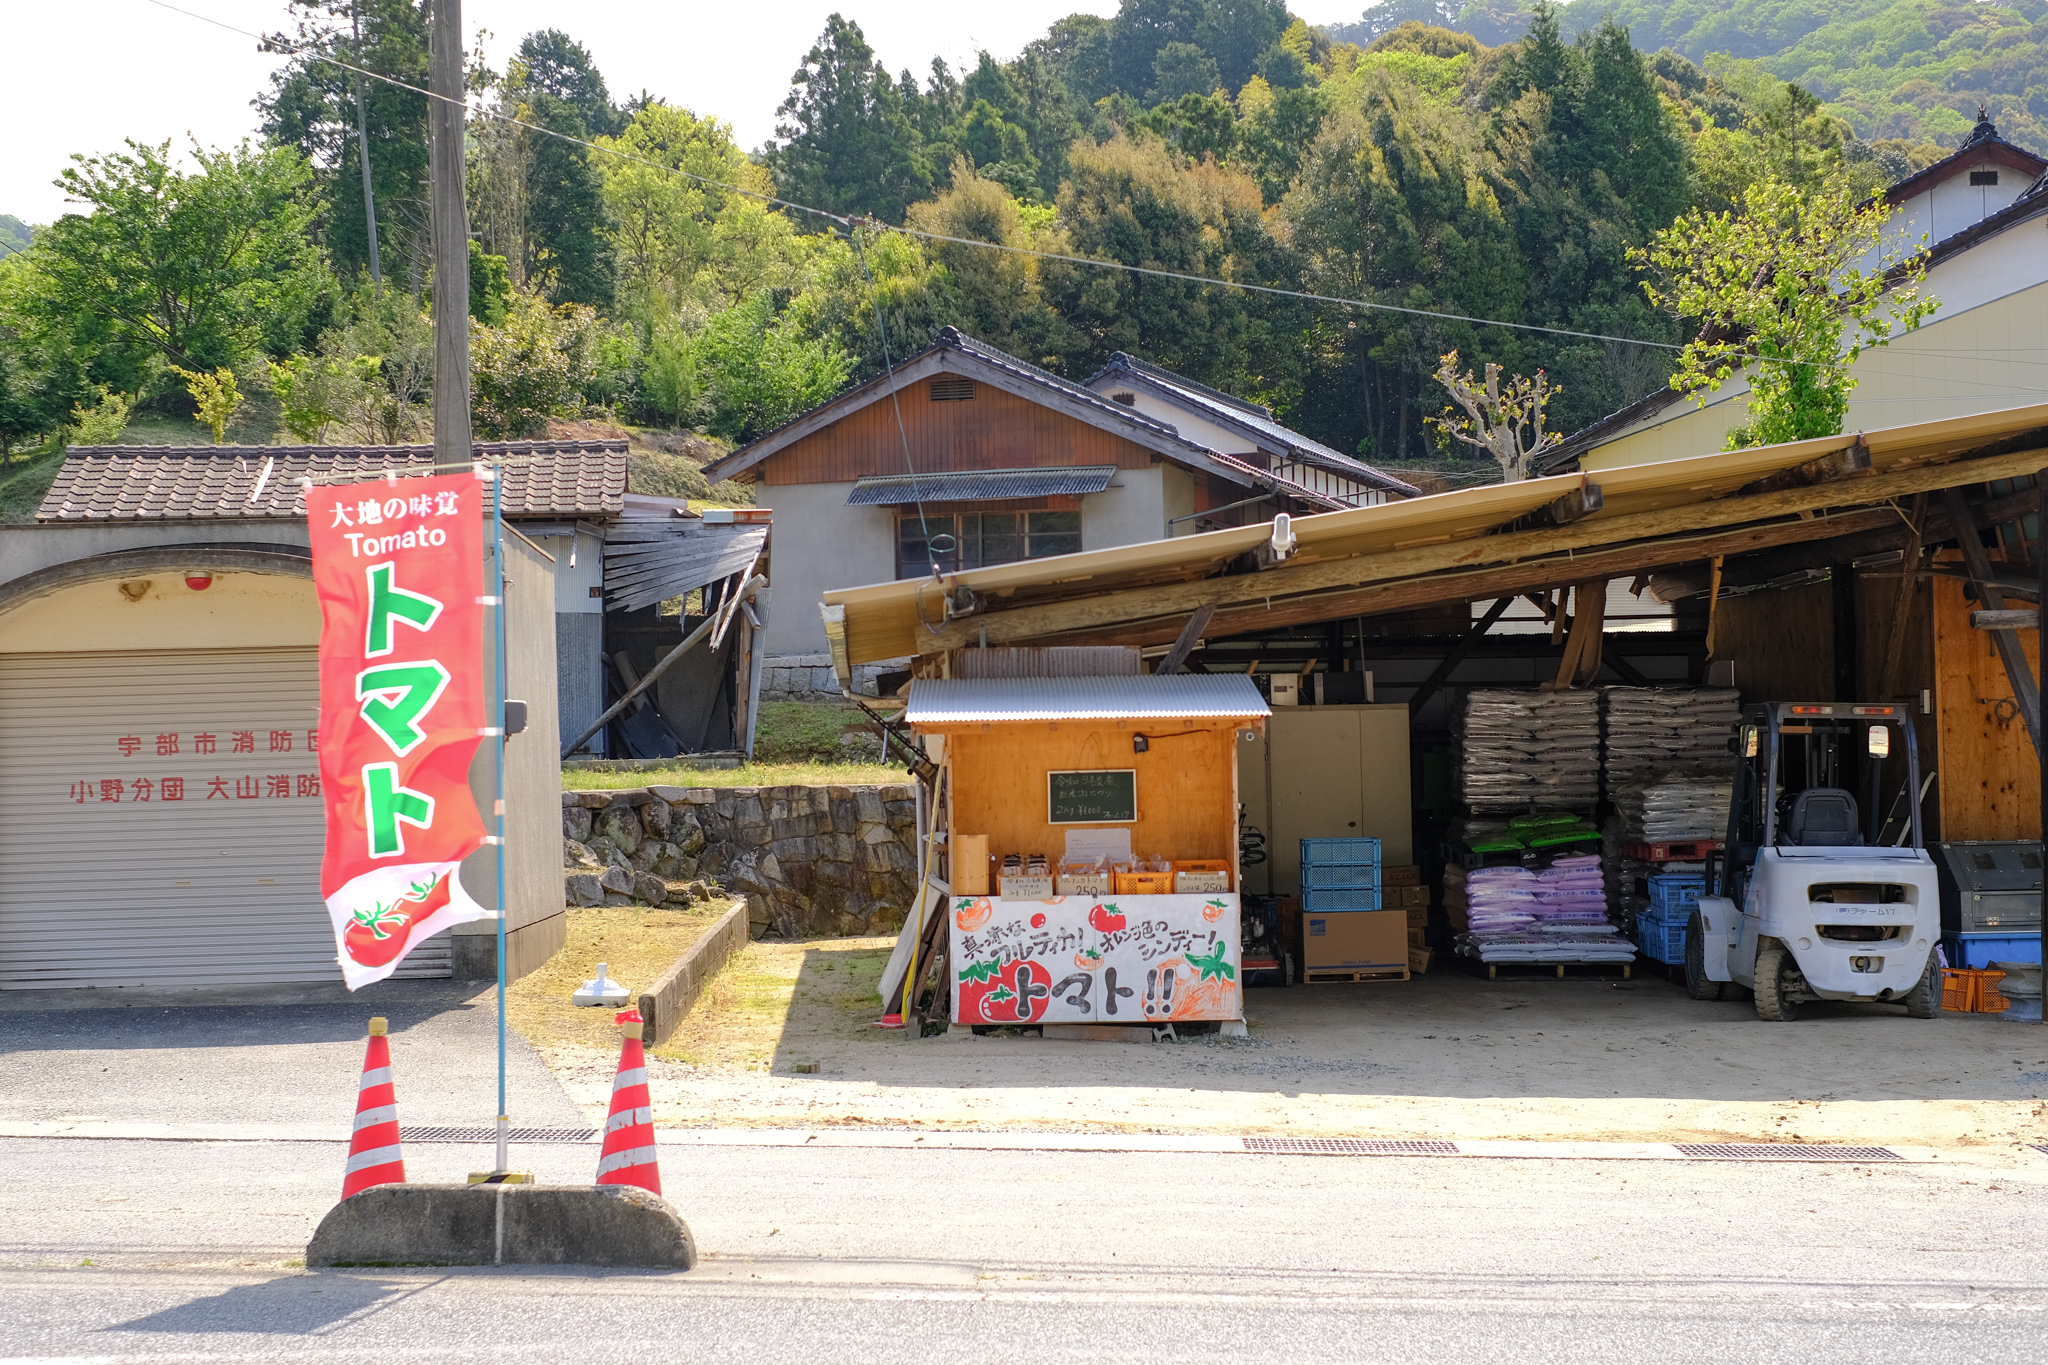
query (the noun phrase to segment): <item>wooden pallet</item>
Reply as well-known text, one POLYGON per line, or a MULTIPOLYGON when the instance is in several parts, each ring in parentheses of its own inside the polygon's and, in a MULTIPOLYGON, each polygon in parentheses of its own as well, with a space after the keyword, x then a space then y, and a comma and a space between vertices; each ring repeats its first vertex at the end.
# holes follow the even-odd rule
POLYGON ((1384 981, 1406 981, 1410 979, 1409 968, 1403 967, 1366 970, 1331 970, 1313 969, 1304 971, 1301 977, 1301 984, 1327 984, 1384 981))
POLYGON ((1490 980, 1503 979, 1565 979, 1569 976, 1576 979, 1628 980, 1634 964, 1617 962, 1525 962, 1487 963, 1459 954, 1456 959, 1469 970, 1490 980))

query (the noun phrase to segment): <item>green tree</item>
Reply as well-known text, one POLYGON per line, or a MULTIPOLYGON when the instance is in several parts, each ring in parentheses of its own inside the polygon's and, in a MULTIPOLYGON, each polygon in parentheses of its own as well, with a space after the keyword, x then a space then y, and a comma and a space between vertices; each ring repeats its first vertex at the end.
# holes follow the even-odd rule
MULTIPOLYGON (((950 189, 908 210, 908 225, 942 238, 965 240, 932 240, 924 247, 934 265, 944 272, 943 294, 951 321, 971 335, 1023 358, 1041 361, 1058 357, 1068 345, 1058 318, 1045 300, 1038 258, 1023 253, 990 251, 964 242, 984 242, 1027 250, 1044 244, 1062 250, 1066 243, 1056 238, 1043 240, 1005 186, 978 174, 964 164, 954 166, 950 189)), ((921 345, 927 335, 910 339, 921 345)))
POLYGON ((838 213, 869 214, 897 223, 906 207, 927 195, 934 179, 902 87, 891 81, 859 27, 835 13, 792 77, 792 90, 778 110, 777 143, 771 144, 767 158, 784 196, 838 213))
POLYGON ((170 159, 169 143, 154 147, 130 142, 128 152, 74 160, 56 182, 90 212, 67 214, 40 234, 26 257, 33 274, 25 307, 48 328, 89 324, 108 347, 178 365, 212 367, 234 364, 260 351, 283 355, 294 348, 329 277, 323 254, 309 234, 317 211, 308 164, 293 149, 275 146, 193 151, 194 171, 179 170, 170 159))
POLYGON ((473 326, 471 332, 472 418, 476 432, 482 439, 499 440, 545 435, 548 418, 580 415, 583 390, 595 370, 594 336, 599 320, 588 306, 572 304, 551 306, 535 293, 523 292, 514 298, 504 327, 473 326))
POLYGON ((224 366, 217 368, 211 373, 188 370, 174 365, 171 370, 186 381, 185 387, 195 406, 195 420, 208 427, 217 446, 224 441, 226 425, 244 402, 234 371, 224 366))
POLYGON ((289 54, 256 102, 265 138, 296 148, 314 169, 322 211, 314 226, 339 271, 349 277, 368 266, 368 225, 363 202, 362 143, 368 142, 381 267, 384 274, 419 290, 429 269, 427 97, 418 91, 428 86, 428 10, 424 0, 287 0, 292 30, 266 39, 266 50, 289 54), (415 88, 363 78, 321 57, 329 55, 415 88), (358 132, 358 96, 364 135, 358 132))
POLYGON ((1940 305, 1919 292, 1926 271, 1919 245, 1880 247, 1890 209, 1881 203, 1860 205, 1845 182, 1812 193, 1770 179, 1745 190, 1741 213, 1693 211, 1631 256, 1651 277, 1643 287, 1652 302, 1704 327, 1683 353, 1670 386, 1700 402, 1738 372, 1747 373, 1749 422, 1729 434, 1728 450, 1839 434, 1855 379, 1850 369, 1862 352, 1913 330, 1940 305))
POLYGON ((711 434, 735 443, 753 440, 833 395, 846 382, 850 360, 828 341, 807 337, 791 321, 777 318, 771 299, 765 294, 743 301, 710 319, 695 343, 711 412, 707 427, 711 434))
POLYGON ((526 258, 523 279, 554 302, 610 307, 615 295, 616 279, 601 179, 581 141, 611 133, 616 114, 586 50, 555 29, 529 34, 522 43, 507 82, 525 121, 565 137, 528 134, 524 210, 526 258))

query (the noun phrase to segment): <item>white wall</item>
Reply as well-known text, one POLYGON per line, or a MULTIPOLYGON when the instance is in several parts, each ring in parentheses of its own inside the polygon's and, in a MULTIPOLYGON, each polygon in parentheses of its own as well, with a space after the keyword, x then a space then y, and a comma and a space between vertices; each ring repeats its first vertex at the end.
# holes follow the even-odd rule
POLYGON ((1910 250, 1918 246, 1932 247, 2012 203, 2031 181, 2023 172, 1999 164, 1986 156, 1957 166, 1952 174, 1899 204, 1886 225, 1882 245, 1866 255, 1865 266, 1875 261, 1883 250, 1910 250), (1996 186, 1971 186, 1971 171, 1996 171, 2000 180, 1996 186))
POLYGON ((895 508, 846 506, 853 482, 798 485, 755 484, 758 505, 774 509, 769 576, 776 589, 777 610, 767 619, 763 651, 770 656, 824 653, 828 648, 817 606, 827 589, 870 585, 895 580, 895 508))
POLYGON ((1107 490, 1081 498, 1082 550, 1089 551, 1161 539, 1167 535, 1166 519, 1178 513, 1168 511, 1167 473, 1171 470, 1192 486, 1192 479, 1175 467, 1161 464, 1138 470, 1120 469, 1107 490))
POLYGON ((0 618, 0 653, 317 646, 322 620, 311 578, 255 573, 219 573, 203 591, 189 588, 181 571, 163 569, 141 571, 129 580, 102 579, 69 586, 24 602, 0 618))
MULTIPOLYGON (((1934 317, 1888 346, 1866 351, 1851 369, 1859 383, 1850 400, 1843 431, 1867 431, 2048 402, 2048 220, 2037 219, 2017 226, 1929 270, 1924 290, 1942 302, 1934 317)), ((1581 457, 1581 468, 1595 470, 1684 458, 1721 450, 1729 431, 1747 421, 1747 382, 1738 376, 1698 408, 1689 400, 1677 402, 1581 457)))

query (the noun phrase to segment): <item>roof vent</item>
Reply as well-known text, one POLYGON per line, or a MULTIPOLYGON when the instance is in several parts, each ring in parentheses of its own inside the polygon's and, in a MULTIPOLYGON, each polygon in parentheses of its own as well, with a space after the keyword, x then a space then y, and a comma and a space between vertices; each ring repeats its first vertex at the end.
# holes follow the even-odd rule
POLYGON ((975 380, 952 376, 940 376, 933 380, 930 387, 930 402, 970 401, 975 400, 977 385, 975 380))
POLYGON ((1999 182, 1999 172, 1995 169, 1989 170, 1971 170, 1968 183, 1973 187, 1984 186, 1996 186, 1999 182))
POLYGON ((1111 394, 1112 401, 1127 406, 1135 406, 1135 393, 1127 391, 1119 391, 1111 394))

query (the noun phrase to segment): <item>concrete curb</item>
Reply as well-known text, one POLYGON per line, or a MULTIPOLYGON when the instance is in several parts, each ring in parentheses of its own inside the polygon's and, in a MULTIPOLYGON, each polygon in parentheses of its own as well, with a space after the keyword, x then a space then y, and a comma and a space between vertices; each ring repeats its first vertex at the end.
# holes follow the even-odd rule
POLYGON ((368 1189, 336 1205, 322 1220, 306 1250, 307 1266, 482 1265, 559 1265, 688 1270, 697 1262, 692 1234, 675 1209, 659 1196, 632 1186, 587 1186, 395 1184, 368 1189))
POLYGON ((644 1022, 643 1043, 661 1043, 673 1034, 707 983, 749 939, 748 907, 744 901, 733 906, 638 998, 638 1007, 644 1022))

